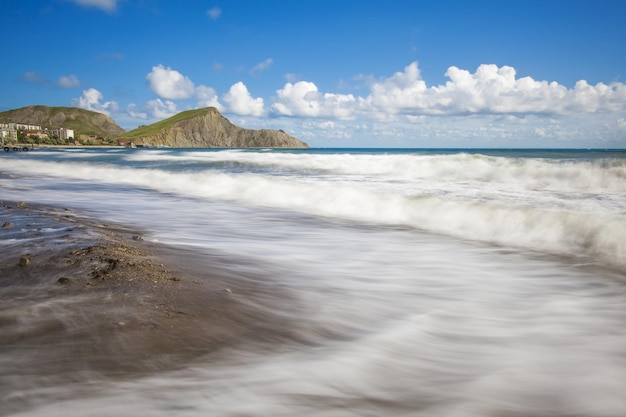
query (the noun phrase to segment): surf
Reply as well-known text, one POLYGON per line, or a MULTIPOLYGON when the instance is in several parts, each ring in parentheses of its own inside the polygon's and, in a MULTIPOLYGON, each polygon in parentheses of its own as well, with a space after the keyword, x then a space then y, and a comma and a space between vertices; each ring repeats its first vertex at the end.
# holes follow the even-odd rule
POLYGON ((333 155, 242 152, 145 151, 122 155, 122 162, 107 163, 74 161, 75 156, 58 161, 7 160, 4 167, 25 176, 46 176, 87 183, 108 183, 174 194, 185 198, 226 202, 383 226, 401 226, 462 239, 533 250, 619 266, 626 265, 626 212, 626 162, 622 160, 564 160, 505 158, 461 153, 453 155, 333 155), (151 166, 155 162, 175 162, 174 166, 151 166), (125 166, 130 161, 147 165, 125 166))

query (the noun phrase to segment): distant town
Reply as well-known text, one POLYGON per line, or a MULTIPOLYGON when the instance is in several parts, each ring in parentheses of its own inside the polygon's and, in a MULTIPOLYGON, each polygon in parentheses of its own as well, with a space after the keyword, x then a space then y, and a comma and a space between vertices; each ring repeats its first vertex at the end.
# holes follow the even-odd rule
POLYGON ((10 123, 0 123, 0 134, 2 145, 14 143, 23 143, 36 144, 43 141, 48 142, 56 142, 59 144, 73 144, 75 135, 73 129, 62 128, 48 129, 38 125, 19 123, 10 123))

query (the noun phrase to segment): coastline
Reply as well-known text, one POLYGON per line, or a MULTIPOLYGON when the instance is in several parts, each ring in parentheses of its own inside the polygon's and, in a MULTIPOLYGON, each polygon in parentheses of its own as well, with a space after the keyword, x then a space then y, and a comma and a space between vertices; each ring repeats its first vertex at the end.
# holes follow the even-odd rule
POLYGON ((32 151, 42 149, 52 148, 59 149, 86 148, 101 149, 114 149, 118 148, 121 149, 125 149, 125 146, 115 145, 65 145, 43 144, 22 144, 18 144, 4 145, 8 148, 18 147, 17 148, 27 147, 28 151, 32 151))
MULTIPOLYGON (((286 319, 272 313, 271 308, 259 308, 270 291, 261 284, 217 270, 208 270, 195 253, 143 240, 139 231, 82 218, 71 210, 12 202, 0 202, 0 210, 4 224, 0 225, 0 245, 3 255, 0 267, 0 291, 3 301, 0 312, 0 398, 5 412, 13 412, 45 401, 44 391, 56 386, 108 379, 127 379, 180 368, 201 357, 204 362, 218 361, 224 352, 242 345, 271 348, 285 337, 290 325, 286 319)), ((271 294, 284 298, 287 294, 271 294)))
POLYGON ((69 149, 74 148, 89 148, 100 149, 98 148, 109 149, 114 148, 125 149, 125 146, 115 145, 55 145, 44 144, 40 145, 35 145, 35 149, 55 148, 59 148, 63 149, 65 148, 69 149))

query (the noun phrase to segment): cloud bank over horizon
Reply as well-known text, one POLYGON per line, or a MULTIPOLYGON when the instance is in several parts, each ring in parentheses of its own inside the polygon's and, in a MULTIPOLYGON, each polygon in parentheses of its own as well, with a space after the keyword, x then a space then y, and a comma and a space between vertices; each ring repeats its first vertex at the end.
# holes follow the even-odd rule
MULTIPOLYGON (((423 126, 428 118, 455 117, 459 118, 478 117, 499 117, 502 121, 534 116, 542 117, 544 125, 532 131, 538 137, 546 137, 559 118, 575 116, 589 118, 595 115, 615 115, 614 130, 625 130, 626 84, 617 82, 606 84, 601 82, 594 85, 580 79, 571 89, 555 81, 536 80, 529 76, 518 77, 514 67, 482 64, 473 72, 453 66, 449 67, 445 74, 448 80, 444 84, 430 85, 423 79, 416 60, 389 77, 378 78, 356 74, 355 79, 366 80, 368 94, 361 96, 320 91, 313 81, 287 82, 275 91, 275 95, 267 98, 253 96, 243 81, 236 82, 226 91, 220 94, 212 87, 197 84, 177 70, 160 64, 153 66, 145 78, 148 88, 157 97, 143 105, 132 103, 125 109, 120 109, 115 101, 103 101, 103 94, 94 88, 84 90, 82 96, 73 100, 74 105, 109 114, 118 112, 129 118, 145 120, 164 119, 184 110, 211 106, 228 115, 256 118, 285 118, 303 121, 308 120, 317 126, 330 126, 333 122, 374 123, 414 123, 419 121, 423 126)), ((254 67, 258 69, 272 64, 269 59, 254 67)), ((79 81, 68 78, 68 85, 79 81)), ((257 120, 256 124, 265 125, 257 120)))
POLYGON ((626 104, 626 84, 620 83, 590 85, 584 80, 578 81, 572 90, 556 82, 537 81, 530 77, 516 78, 516 71, 513 67, 488 64, 480 65, 474 73, 454 66, 449 67, 445 75, 450 80, 443 85, 430 86, 422 79, 417 62, 413 62, 402 70, 387 78, 370 82, 370 94, 364 97, 319 92, 315 84, 311 82, 301 81, 294 84, 288 82, 282 89, 277 91, 278 99, 271 108, 280 115, 308 117, 325 117, 347 119, 362 115, 387 119, 405 116, 435 116, 473 114, 529 114, 566 115, 576 113, 616 112, 624 109, 626 104))
MULTIPOLYGON (((148 87, 159 99, 172 100, 197 99, 196 107, 213 106, 224 112, 237 115, 262 117, 267 115, 348 120, 364 117, 390 121, 413 116, 452 116, 478 114, 521 114, 566 115, 592 113, 614 113, 626 110, 626 84, 618 82, 607 84, 600 82, 594 85, 580 79, 573 88, 568 88, 555 81, 538 81, 528 76, 517 79, 515 67, 481 64, 474 73, 454 66, 449 67, 445 74, 449 81, 442 85, 429 86, 421 76, 417 62, 413 62, 388 78, 375 79, 371 76, 355 76, 368 79, 369 94, 361 98, 352 94, 321 93, 315 83, 310 81, 287 82, 276 91, 276 95, 267 99, 252 96, 244 82, 236 82, 220 97, 214 88, 203 85, 197 85, 188 77, 178 71, 160 64, 154 66, 146 76, 148 87)), ((59 78, 59 84, 69 88, 81 85, 75 75, 59 78)), ((176 106, 170 106, 172 114, 180 110, 176 106)))

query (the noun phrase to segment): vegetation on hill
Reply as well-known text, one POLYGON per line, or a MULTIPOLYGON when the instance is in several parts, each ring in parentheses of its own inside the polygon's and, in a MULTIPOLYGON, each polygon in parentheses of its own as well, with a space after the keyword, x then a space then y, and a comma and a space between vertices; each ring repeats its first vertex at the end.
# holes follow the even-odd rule
POLYGON ((148 125, 144 125, 130 131, 123 133, 123 138, 130 140, 151 136, 163 131, 169 128, 178 122, 193 118, 204 114, 208 111, 204 108, 184 111, 164 120, 148 125))
POLYGON ((185 111, 159 122, 146 126, 142 126, 120 136, 120 140, 146 146, 160 146, 194 148, 248 148, 252 147, 285 148, 307 148, 307 144, 281 130, 262 129, 258 130, 242 128, 233 124, 214 107, 208 107, 200 109, 185 111))
MULTIPOLYGON (((17 123, 38 125, 48 129, 63 128, 74 130, 75 138, 82 143, 113 143, 115 136, 125 132, 111 118, 101 113, 74 107, 55 107, 36 105, 0 112, 0 123, 17 123)), ((39 137, 38 143, 53 143, 55 138, 44 139, 39 137)), ((26 136, 25 141, 30 142, 26 136)))

